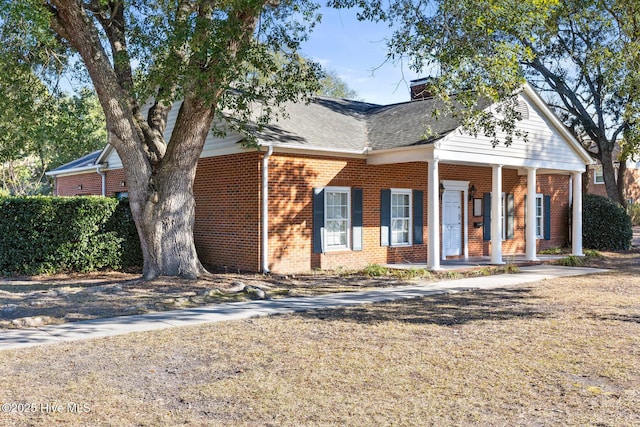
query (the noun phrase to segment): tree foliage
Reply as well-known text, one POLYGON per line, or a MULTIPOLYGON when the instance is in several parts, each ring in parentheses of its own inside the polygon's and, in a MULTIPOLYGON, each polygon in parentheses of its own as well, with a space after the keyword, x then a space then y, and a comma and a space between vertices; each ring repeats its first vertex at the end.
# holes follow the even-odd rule
MULTIPOLYGON (((0 110, 0 186, 8 193, 16 195, 46 193, 50 190, 44 173, 87 153, 105 147, 107 136, 103 113, 94 94, 86 88, 76 95, 55 94, 42 87, 36 94, 23 93, 22 103, 6 103, 6 108, 0 110)), ((39 80, 34 77, 32 84, 40 85, 39 80)), ((10 97, 11 92, 5 90, 4 97, 10 97)))
POLYGON ((497 122, 471 109, 482 97, 493 101, 508 100, 527 79, 541 93, 580 140, 597 148, 596 156, 603 164, 605 180, 609 197, 623 204, 621 179, 616 187, 613 161, 619 161, 623 173, 625 160, 637 154, 640 142, 638 126, 639 111, 638 90, 640 75, 640 5, 634 0, 453 0, 414 1, 394 0, 384 4, 376 0, 334 0, 330 3, 337 7, 360 7, 360 19, 391 22, 395 31, 388 41, 389 60, 405 58, 413 70, 433 76, 430 90, 446 100, 450 94, 456 94, 456 100, 467 107, 468 128, 494 135, 496 128, 510 130, 516 115, 497 122), (616 142, 622 145, 621 155, 616 158, 613 148, 616 142))
POLYGON ((316 94, 334 98, 342 98, 356 100, 358 99, 358 93, 353 89, 333 70, 328 70, 324 69, 324 75, 320 81, 321 87, 316 94))
POLYGON ((176 0, 28 0, 19 2, 0 0, 0 25, 9 45, 1 53, 3 63, 20 70, 24 76, 35 74, 45 83, 51 83, 62 72, 76 66, 84 70, 94 87, 104 112, 110 142, 122 160, 129 189, 132 214, 136 223, 144 257, 143 275, 149 279, 163 274, 196 277, 207 272, 198 260, 193 239, 195 207, 192 189, 197 162, 207 134, 212 128, 220 134, 233 128, 245 132, 247 145, 252 142, 252 129, 265 124, 281 111, 280 105, 316 93, 321 70, 318 65, 302 59, 296 51, 318 19, 316 4, 307 0, 176 0), (179 109, 172 134, 165 139, 167 117, 174 106, 179 109))

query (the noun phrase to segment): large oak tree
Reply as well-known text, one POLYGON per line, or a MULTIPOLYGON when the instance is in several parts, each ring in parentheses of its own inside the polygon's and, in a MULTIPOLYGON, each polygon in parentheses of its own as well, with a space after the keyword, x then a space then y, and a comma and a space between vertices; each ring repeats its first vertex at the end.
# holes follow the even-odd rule
POLYGON ((456 94, 456 100, 468 107, 463 115, 469 129, 494 135, 499 126, 508 132, 513 129, 513 93, 527 80, 543 95, 577 137, 587 146, 594 144, 597 149, 595 156, 602 163, 606 188, 610 198, 624 205, 623 190, 624 180, 616 181, 615 164, 619 164, 620 174, 624 173, 627 159, 637 156, 640 144, 639 129, 640 98, 638 88, 640 81, 640 4, 635 0, 391 0, 387 4, 376 0, 334 0, 330 3, 336 7, 360 7, 360 19, 389 22, 395 30, 388 41, 390 61, 405 59, 413 70, 432 76, 430 90, 446 99, 449 94, 456 94), (480 97, 506 101, 506 119, 500 123, 472 109, 480 97), (617 143, 623 147, 620 152, 613 150, 617 143))
POLYGON ((319 67, 298 57, 297 49, 317 19, 315 5, 304 0, 32 0, 23 1, 0 0, 0 21, 6 45, 2 52, 14 66, 32 70, 45 81, 71 67, 84 69, 93 85, 105 114, 109 140, 122 160, 128 185, 132 212, 140 237, 144 258, 143 276, 148 279, 163 275, 194 278, 206 273, 197 256, 193 238, 195 204, 192 189, 197 163, 208 132, 261 125, 280 112, 278 106, 289 100, 297 100, 318 90, 319 67), (168 114, 178 100, 179 110, 173 131, 168 141, 164 136, 168 114))

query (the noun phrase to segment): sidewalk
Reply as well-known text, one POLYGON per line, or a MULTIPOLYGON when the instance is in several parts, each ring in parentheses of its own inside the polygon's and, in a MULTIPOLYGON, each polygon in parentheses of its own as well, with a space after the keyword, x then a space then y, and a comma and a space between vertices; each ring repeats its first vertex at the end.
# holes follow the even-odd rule
POLYGON ((298 312, 316 309, 382 302, 479 289, 489 289, 513 286, 561 277, 592 274, 607 271, 601 269, 557 266, 549 265, 538 265, 520 268, 520 273, 453 280, 357 292, 337 293, 314 297, 301 297, 228 303, 190 309, 179 310, 140 315, 75 322, 29 329, 4 330, 0 331, 0 350, 28 347, 38 345, 72 341, 182 326, 239 319, 277 314, 298 312))

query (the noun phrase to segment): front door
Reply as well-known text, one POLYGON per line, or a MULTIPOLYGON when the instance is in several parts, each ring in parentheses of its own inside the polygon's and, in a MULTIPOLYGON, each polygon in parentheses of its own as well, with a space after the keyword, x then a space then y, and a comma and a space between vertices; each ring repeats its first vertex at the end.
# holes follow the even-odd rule
POLYGON ((461 191, 453 190, 446 190, 443 195, 442 229, 443 237, 443 256, 457 256, 461 254, 461 243, 462 239, 461 232, 462 225, 461 216, 461 191))

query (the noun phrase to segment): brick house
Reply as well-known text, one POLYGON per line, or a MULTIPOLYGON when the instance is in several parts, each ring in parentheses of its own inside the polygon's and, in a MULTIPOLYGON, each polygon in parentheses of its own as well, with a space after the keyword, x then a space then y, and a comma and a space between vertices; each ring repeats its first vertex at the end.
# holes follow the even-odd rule
MULTIPOLYGON (((528 132, 528 141, 514 140, 513 145, 492 147, 489 138, 468 136, 451 117, 433 121, 431 113, 437 105, 436 99, 415 97, 411 102, 383 106, 348 100, 317 98, 308 104, 292 104, 287 107, 288 118, 277 121, 257 135, 258 148, 243 148, 243 134, 228 134, 224 139, 208 137, 199 163, 194 188, 196 203, 195 241, 201 260, 205 265, 250 271, 270 271, 278 273, 306 272, 314 269, 361 268, 369 264, 414 263, 438 270, 447 259, 489 256, 492 263, 501 264, 505 255, 525 254, 532 261, 540 250, 572 243, 573 254, 582 256, 581 177, 591 158, 529 86, 525 86, 518 99, 523 119, 517 125, 528 132), (425 138, 427 123, 433 136, 425 138)), ((101 194, 107 196, 126 195, 127 187, 119 156, 110 146, 47 173, 54 178, 56 195, 101 194)), ((169 135, 178 109, 173 109, 166 128, 169 135)))
MULTIPOLYGON (((631 161, 627 161, 627 167, 625 171, 623 179, 625 180, 624 197, 627 201, 628 204, 640 204, 640 162, 631 161)), ((608 197, 604 183, 604 178, 601 164, 598 161, 597 163, 589 166, 587 177, 588 181, 587 188, 587 193, 608 197)), ((616 169, 616 175, 618 172, 616 167, 616 169)))

